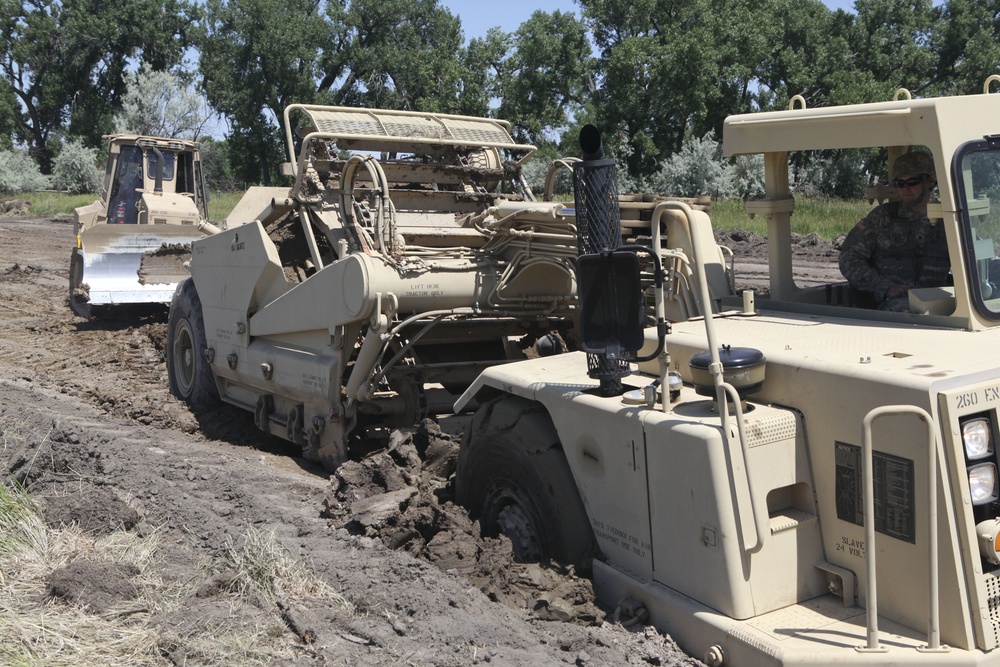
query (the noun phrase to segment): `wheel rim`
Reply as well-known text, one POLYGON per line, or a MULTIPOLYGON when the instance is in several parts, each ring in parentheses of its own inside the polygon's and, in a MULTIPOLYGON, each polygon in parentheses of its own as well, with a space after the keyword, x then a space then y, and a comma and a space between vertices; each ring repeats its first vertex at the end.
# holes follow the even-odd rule
POLYGON ((195 350, 193 337, 189 322, 185 319, 181 319, 176 326, 172 352, 173 364, 176 383, 179 390, 185 397, 190 396, 194 385, 195 371, 195 350))
POLYGON ((494 519, 493 523, 498 531, 511 540, 514 559, 518 562, 539 562, 545 555, 538 530, 527 502, 520 493, 506 489, 498 493, 491 504, 495 509, 494 519))

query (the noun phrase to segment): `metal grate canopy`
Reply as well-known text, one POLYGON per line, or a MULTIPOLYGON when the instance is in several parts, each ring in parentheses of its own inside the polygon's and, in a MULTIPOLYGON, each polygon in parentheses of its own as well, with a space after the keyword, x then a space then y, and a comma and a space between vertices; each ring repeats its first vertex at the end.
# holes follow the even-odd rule
POLYGON ((498 120, 432 113, 316 106, 312 105, 291 105, 286 111, 286 119, 292 110, 299 110, 308 116, 315 132, 330 140, 365 140, 375 142, 402 142, 460 146, 465 145, 500 148, 533 152, 536 147, 516 143, 509 133, 510 123, 498 120))

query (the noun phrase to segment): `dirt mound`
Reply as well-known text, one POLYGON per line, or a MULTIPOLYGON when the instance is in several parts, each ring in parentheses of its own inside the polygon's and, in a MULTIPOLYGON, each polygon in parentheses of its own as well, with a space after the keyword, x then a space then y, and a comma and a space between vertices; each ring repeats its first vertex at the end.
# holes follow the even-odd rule
POLYGON ((84 560, 73 562, 52 572, 48 578, 48 593, 50 597, 63 600, 69 603, 75 604, 94 614, 102 614, 109 607, 122 601, 134 599, 138 593, 137 588, 130 580, 141 572, 136 566, 113 563, 97 563, 84 560))
POLYGON ((29 215, 30 201, 18 198, 12 199, 0 200, 0 217, 22 217, 29 215))
POLYGON ((136 509, 130 506, 109 489, 85 484, 81 490, 65 495, 55 495, 45 499, 45 521, 48 526, 58 528, 76 525, 85 532, 97 535, 106 535, 116 530, 129 530, 139 523, 140 518, 136 509))
MULTIPOLYGON (((734 256, 742 260, 753 259, 766 261, 768 257, 767 239, 751 231, 738 229, 714 230, 715 240, 717 244, 724 246, 733 251, 734 256)), ((807 235, 792 233, 791 237, 793 254, 798 261, 810 261, 836 259, 842 237, 838 237, 834 242, 827 241, 814 232, 807 235)))

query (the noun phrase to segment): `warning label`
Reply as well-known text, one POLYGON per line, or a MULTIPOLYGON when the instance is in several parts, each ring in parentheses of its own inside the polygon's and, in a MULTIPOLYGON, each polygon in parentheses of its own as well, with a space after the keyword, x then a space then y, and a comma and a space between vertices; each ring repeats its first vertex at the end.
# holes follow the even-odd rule
MULTIPOLYGON (((875 531, 915 544, 914 475, 913 460, 874 451, 873 460, 875 531)), ((862 447, 837 441, 835 445, 836 451, 836 505, 838 518, 860 526, 864 526, 864 510, 862 464, 862 447)))

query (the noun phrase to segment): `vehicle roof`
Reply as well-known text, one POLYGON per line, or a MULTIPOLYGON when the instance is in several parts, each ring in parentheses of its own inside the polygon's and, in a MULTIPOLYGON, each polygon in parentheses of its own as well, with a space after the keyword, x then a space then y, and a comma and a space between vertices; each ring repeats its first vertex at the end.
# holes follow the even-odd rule
POLYGON ((167 149, 176 151, 181 150, 197 150, 201 145, 197 142, 183 139, 159 137, 150 135, 124 134, 110 134, 103 137, 106 141, 122 144, 137 144, 141 143, 150 144, 160 149, 167 149))
POLYGON ((938 154, 931 142, 938 136, 937 147, 958 145, 972 137, 980 137, 1000 131, 1000 94, 979 94, 974 95, 921 99, 902 99, 894 101, 865 104, 783 110, 730 116, 725 120, 723 147, 726 156, 801 150, 885 146, 926 145, 938 154))

